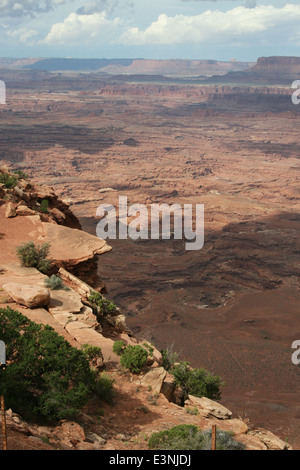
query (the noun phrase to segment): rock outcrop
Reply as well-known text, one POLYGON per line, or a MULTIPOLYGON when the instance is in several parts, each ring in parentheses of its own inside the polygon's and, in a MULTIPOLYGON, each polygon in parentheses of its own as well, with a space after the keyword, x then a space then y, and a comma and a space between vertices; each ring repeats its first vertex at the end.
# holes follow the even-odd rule
POLYGON ((8 284, 4 284, 3 288, 17 304, 23 305, 29 308, 41 307, 45 307, 49 305, 50 299, 50 291, 47 289, 42 287, 30 285, 19 283, 10 283, 8 284))

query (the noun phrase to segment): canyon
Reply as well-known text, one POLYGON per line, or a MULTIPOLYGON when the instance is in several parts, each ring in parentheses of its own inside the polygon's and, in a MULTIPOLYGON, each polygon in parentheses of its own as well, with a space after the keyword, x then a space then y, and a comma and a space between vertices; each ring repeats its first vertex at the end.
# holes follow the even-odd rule
MULTIPOLYGON (((65 73, 23 69, 0 69, 0 77, 7 85, 7 103, 0 107, 0 165, 25 171, 35 183, 50 185, 75 215, 86 232, 95 235, 97 222, 96 211, 98 206, 105 203, 117 206, 119 196, 127 196, 129 204, 139 203, 148 206, 154 203, 205 204, 205 240, 203 249, 197 252, 185 251, 184 240, 107 240, 112 250, 98 258, 99 285, 105 284, 107 297, 119 305, 126 316, 126 322, 135 335, 153 341, 158 349, 170 345, 195 367, 204 367, 226 380, 221 402, 240 416, 274 432, 300 449, 299 408, 300 369, 291 362, 292 342, 300 338, 299 317, 299 228, 299 108, 291 102, 291 82, 300 78, 299 60, 263 59, 248 70, 196 79, 186 76, 148 76, 146 71, 141 75, 122 76, 74 72, 65 73)), ((91 267, 86 265, 79 275, 87 282, 96 282, 91 267)))

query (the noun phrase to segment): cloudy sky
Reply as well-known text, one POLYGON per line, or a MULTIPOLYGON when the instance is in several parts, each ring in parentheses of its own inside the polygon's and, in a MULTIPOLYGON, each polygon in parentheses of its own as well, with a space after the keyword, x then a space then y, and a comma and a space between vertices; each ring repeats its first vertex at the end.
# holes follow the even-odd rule
POLYGON ((300 56, 300 0, 114 0, 0 0, 0 57, 36 57, 131 58, 138 57, 160 59, 177 58, 229 60, 233 58, 240 60, 256 60, 259 56, 282 55, 293 55, 300 56))

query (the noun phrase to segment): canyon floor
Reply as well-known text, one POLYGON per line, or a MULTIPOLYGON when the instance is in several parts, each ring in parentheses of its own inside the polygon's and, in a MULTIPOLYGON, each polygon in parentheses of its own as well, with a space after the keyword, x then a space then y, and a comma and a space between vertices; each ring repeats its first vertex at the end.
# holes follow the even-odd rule
POLYGON ((34 181, 51 185, 59 196, 68 203, 86 231, 95 234, 97 221, 96 210, 101 203, 117 205, 119 196, 128 196, 128 204, 141 203, 149 206, 153 203, 205 204, 205 244, 201 251, 186 251, 183 240, 109 240, 113 250, 99 258, 98 273, 107 286, 107 296, 120 306, 127 317, 127 324, 136 335, 154 341, 158 349, 174 344, 174 349, 194 366, 202 366, 219 375, 226 381, 221 401, 238 415, 285 438, 296 448, 300 448, 300 368, 291 363, 292 341, 300 339, 299 310, 300 301, 299 284, 299 149, 299 109, 292 104, 288 87, 281 85, 269 87, 244 83, 240 86, 201 84, 159 84, 106 80, 96 74, 50 74, 22 72, 7 76, 7 105, 0 108, 0 164, 25 171, 34 181), (108 187, 115 191, 102 191, 108 187))

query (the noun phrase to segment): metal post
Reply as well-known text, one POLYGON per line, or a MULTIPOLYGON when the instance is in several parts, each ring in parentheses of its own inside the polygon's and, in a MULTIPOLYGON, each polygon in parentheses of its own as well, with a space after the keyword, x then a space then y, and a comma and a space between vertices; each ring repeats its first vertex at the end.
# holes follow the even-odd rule
POLYGON ((3 446, 3 450, 7 450, 7 436, 6 421, 5 404, 4 400, 4 396, 1 396, 1 405, 2 423, 2 432, 3 446))
POLYGON ((212 450, 216 450, 216 425, 212 425, 212 450))

